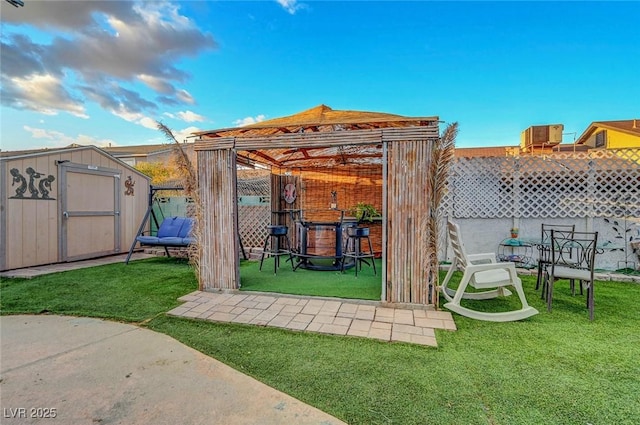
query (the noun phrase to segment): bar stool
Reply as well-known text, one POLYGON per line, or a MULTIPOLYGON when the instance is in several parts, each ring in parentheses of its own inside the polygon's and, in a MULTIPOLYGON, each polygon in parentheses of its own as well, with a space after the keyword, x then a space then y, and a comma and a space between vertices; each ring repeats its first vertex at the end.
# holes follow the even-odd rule
POLYGON ((344 272, 345 264, 347 258, 353 258, 355 265, 355 275, 357 278, 358 266, 362 267, 363 262, 373 267, 374 275, 377 274, 375 262, 375 256, 369 236, 370 230, 368 227, 347 227, 347 238, 342 256, 342 262, 341 271, 344 272), (366 239, 368 246, 368 251, 362 251, 362 239, 366 239), (368 259, 372 262, 370 264, 368 259))
POLYGON ((267 227, 268 233, 265 239, 260 261, 260 266, 259 270, 261 271, 265 255, 269 255, 274 257, 274 274, 277 274, 277 269, 279 266, 279 256, 288 254, 291 262, 292 268, 295 271, 293 264, 293 258, 291 252, 291 245, 288 236, 288 227, 283 225, 269 225, 267 227), (284 239, 286 250, 280 242, 284 239), (270 239, 271 241, 271 248, 267 249, 270 239))

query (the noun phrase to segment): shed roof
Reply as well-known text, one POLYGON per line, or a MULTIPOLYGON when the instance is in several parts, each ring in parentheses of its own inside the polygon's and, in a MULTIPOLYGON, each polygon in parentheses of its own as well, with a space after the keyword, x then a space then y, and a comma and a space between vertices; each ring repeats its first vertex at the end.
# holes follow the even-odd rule
MULTIPOLYGON (((16 151, 11 151, 1 152, 0 161, 4 162, 8 162, 21 159, 35 158, 52 155, 54 156, 67 154, 79 151, 83 151, 90 150, 98 152, 101 155, 127 169, 146 178, 149 178, 143 173, 119 159, 111 155, 103 149, 97 147, 92 145, 83 146, 81 145, 71 145, 63 148, 43 149, 16 151)), ((95 164, 87 164, 91 166, 95 164)))
POLYGON ((438 117, 407 117, 393 114, 363 111, 335 110, 325 105, 319 105, 313 108, 291 115, 241 127, 202 131, 192 134, 201 141, 195 148, 201 150, 216 144, 216 139, 232 140, 237 150, 244 151, 240 156, 249 160, 279 167, 328 167, 340 164, 381 164, 382 152, 380 143, 384 131, 390 132, 394 129, 411 127, 424 129, 429 126, 430 137, 438 137, 438 117), (358 136, 354 133, 349 131, 358 131, 358 136))
POLYGON ((77 149, 77 146, 69 146, 71 147, 57 148, 50 148, 30 149, 10 151, 0 151, 0 158, 7 158, 20 157, 28 155, 33 155, 48 154, 52 152, 58 152, 62 150, 77 149))
POLYGON ((4 151, 0 152, 0 157, 3 159, 10 159, 28 157, 36 157, 46 155, 57 154, 76 151, 80 150, 91 149, 95 150, 102 151, 101 149, 91 145, 86 146, 82 145, 72 144, 66 147, 48 148, 34 149, 14 151, 4 151))
MULTIPOLYGON (((128 156, 145 156, 152 153, 169 149, 173 149, 171 144, 163 143, 165 144, 141 145, 115 146, 103 147, 99 147, 97 148, 117 157, 128 156)), ((64 147, 31 149, 16 151, 0 151, 0 157, 10 157, 37 154, 48 154, 52 152, 67 151, 77 149, 83 149, 95 145, 80 145, 75 143, 64 147)))

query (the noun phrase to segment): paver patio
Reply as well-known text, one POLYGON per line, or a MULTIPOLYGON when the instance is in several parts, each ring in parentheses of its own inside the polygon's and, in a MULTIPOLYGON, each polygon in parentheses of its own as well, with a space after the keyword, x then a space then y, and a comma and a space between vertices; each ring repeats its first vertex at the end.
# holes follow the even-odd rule
POLYGON ((167 313, 173 316, 193 318, 216 322, 238 323, 281 328, 292 330, 378 339, 386 341, 397 341, 430 346, 437 346, 435 329, 456 330, 456 325, 450 312, 439 311, 427 306, 391 306, 379 302, 322 298, 260 293, 225 293, 196 291, 179 298, 184 304, 171 310, 167 313))

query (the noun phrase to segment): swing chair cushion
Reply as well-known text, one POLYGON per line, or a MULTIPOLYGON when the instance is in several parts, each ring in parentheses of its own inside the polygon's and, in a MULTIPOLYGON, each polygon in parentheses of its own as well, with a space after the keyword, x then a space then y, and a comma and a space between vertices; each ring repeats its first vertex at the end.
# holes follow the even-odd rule
POLYGON ((193 219, 189 217, 169 217, 164 219, 159 228, 156 236, 139 236, 135 238, 140 244, 145 245, 162 246, 185 247, 190 245, 193 241, 193 238, 189 236, 193 226, 193 219))

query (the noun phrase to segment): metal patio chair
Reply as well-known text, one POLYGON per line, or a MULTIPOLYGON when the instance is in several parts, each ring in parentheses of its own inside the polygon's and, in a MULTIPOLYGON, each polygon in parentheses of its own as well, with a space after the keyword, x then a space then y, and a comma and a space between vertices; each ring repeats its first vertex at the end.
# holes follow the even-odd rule
MULTIPOLYGON (((551 230, 551 251, 552 261, 549 267, 550 271, 545 282, 547 303, 547 309, 550 313, 552 309, 553 288, 556 280, 563 279, 574 281, 579 281, 581 292, 584 287, 588 293, 586 303, 590 320, 594 320, 594 277, 595 255, 598 251, 597 244, 598 232, 574 232, 570 235, 565 232, 551 230)), ((574 291, 572 286, 572 296, 574 291)))
POLYGON ((575 225, 553 224, 542 224, 541 226, 541 240, 536 244, 538 249, 537 277, 535 290, 538 290, 542 284, 542 288, 541 297, 544 299, 546 295, 546 288, 544 285, 545 279, 545 275, 547 272, 547 266, 551 264, 551 231, 564 232, 571 236, 575 230, 575 225))

